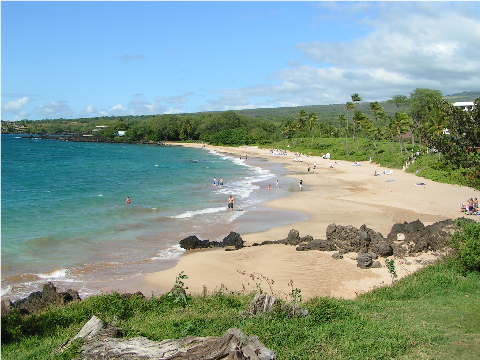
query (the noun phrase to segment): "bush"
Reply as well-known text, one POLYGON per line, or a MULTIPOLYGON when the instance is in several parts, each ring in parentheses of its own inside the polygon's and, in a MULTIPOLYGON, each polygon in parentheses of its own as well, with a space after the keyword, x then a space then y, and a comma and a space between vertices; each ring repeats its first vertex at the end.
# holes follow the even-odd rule
POLYGON ((455 259, 462 267, 465 271, 480 271, 480 223, 473 221, 468 221, 464 219, 459 219, 457 223, 460 227, 453 235, 449 243, 449 244, 456 252, 455 259))

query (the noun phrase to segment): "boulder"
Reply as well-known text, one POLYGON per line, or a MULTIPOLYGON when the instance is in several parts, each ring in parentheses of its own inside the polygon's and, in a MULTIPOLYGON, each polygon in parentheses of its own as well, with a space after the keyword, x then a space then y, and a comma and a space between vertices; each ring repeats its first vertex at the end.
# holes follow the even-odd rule
POLYGON ((290 230, 288 235, 286 239, 285 238, 285 243, 288 245, 299 245, 301 241, 298 230, 293 229, 291 230, 290 230))
POLYGON ((357 258, 357 266, 363 269, 367 269, 372 267, 373 263, 374 256, 373 255, 368 253, 366 253, 359 255, 357 258))
POLYGON ((309 242, 313 241, 314 240, 313 236, 309 235, 307 235, 305 236, 300 238, 300 240, 302 243, 309 242))
POLYGON ((314 239, 309 242, 305 243, 301 243, 296 249, 298 251, 318 250, 319 251, 333 251, 338 250, 336 246, 332 241, 319 239, 314 239))
POLYGON ((393 255, 393 249, 391 245, 385 242, 383 242, 378 245, 376 253, 380 256, 383 257, 387 257, 393 255))
POLYGON ((385 240, 382 234, 371 229, 363 225, 358 229, 350 225, 344 226, 334 224, 330 224, 327 228, 326 234, 327 236, 327 240, 333 242, 338 249, 342 249, 348 252, 355 252, 359 253, 376 252, 379 245, 385 240))
POLYGON ((332 258, 337 259, 335 260, 342 259, 343 259, 343 255, 339 252, 335 252, 337 253, 332 254, 332 258))
POLYGON ((456 220, 450 219, 438 222, 425 227, 421 221, 417 220, 410 223, 406 222, 402 224, 398 223, 394 225, 386 238, 392 242, 393 255, 396 257, 402 257, 428 251, 438 251, 444 249, 456 228, 456 220))
POLYGON ((73 301, 81 301, 80 297, 77 291, 70 289, 64 292, 58 292, 55 286, 50 282, 43 285, 42 291, 32 292, 27 298, 21 299, 11 303, 11 307, 18 309, 21 312, 25 314, 30 314, 47 307, 59 307, 73 301))
POLYGON ((186 250, 208 248, 212 247, 209 240, 200 240, 197 236, 193 235, 183 239, 179 243, 182 248, 186 250))
POLYGON ((244 242, 239 233, 233 232, 231 232, 223 239, 222 244, 223 247, 232 246, 234 246, 236 250, 240 249, 244 247, 244 242))

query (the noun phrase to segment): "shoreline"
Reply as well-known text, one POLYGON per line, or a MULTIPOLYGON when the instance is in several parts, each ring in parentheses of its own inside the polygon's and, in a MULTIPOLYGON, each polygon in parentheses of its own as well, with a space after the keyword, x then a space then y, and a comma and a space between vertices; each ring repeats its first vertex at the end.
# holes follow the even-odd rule
MULTIPOLYGON (((301 236, 309 235, 324 239, 327 226, 331 224, 359 227, 363 224, 386 237, 395 223, 411 222, 418 219, 426 225, 450 218, 455 219, 463 215, 458 206, 471 196, 477 197, 474 189, 462 186, 437 183, 394 169, 391 175, 373 176, 374 172, 380 173, 385 170, 390 170, 368 162, 362 162, 360 166, 353 166, 351 162, 305 156, 298 162, 292 152, 287 155, 273 156, 268 149, 261 149, 254 147, 224 147, 187 143, 166 143, 173 146, 200 147, 236 156, 261 158, 282 164, 289 173, 286 177, 294 179, 296 184, 301 178, 304 182, 303 191, 293 187, 290 195, 262 203, 266 208, 299 212, 307 216, 306 220, 256 233, 240 233, 247 247, 240 250, 227 252, 220 249, 211 249, 203 251, 189 251, 180 256, 175 266, 169 269, 143 275, 135 280, 111 285, 102 290, 133 292, 145 289, 153 294, 161 294, 170 290, 181 270, 189 277, 184 281, 190 294, 211 293, 220 289, 238 292, 255 290, 258 286, 281 297, 287 297, 294 288, 299 288, 304 299, 323 296, 351 299, 376 287, 391 284, 393 280, 386 267, 375 269, 361 269, 356 266, 356 254, 346 254, 344 259, 334 260, 330 253, 317 251, 297 252, 293 246, 277 245, 250 247, 255 242, 284 239, 292 228, 298 230, 301 236), (313 168, 314 161, 318 164, 314 173, 306 171, 309 165, 313 168)), ((400 278, 423 267, 411 259, 397 259, 396 271, 400 278)), ((414 259, 435 260, 435 254, 426 253, 414 259)))

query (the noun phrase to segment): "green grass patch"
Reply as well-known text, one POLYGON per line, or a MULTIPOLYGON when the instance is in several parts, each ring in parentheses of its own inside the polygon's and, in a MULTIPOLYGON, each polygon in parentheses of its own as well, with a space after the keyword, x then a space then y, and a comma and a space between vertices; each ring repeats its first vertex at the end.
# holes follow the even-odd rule
POLYGON ((204 296, 188 296, 186 306, 176 302, 168 295, 146 299, 136 296, 126 297, 116 293, 92 297, 62 308, 50 309, 34 315, 26 316, 14 313, 2 318, 2 359, 71 359, 77 356, 81 343, 75 344, 64 353, 57 352, 58 347, 74 336, 91 316, 96 315, 109 323, 115 318, 125 337, 143 336, 155 341, 188 336, 220 336, 230 327, 240 328, 247 335, 256 334, 267 347, 275 351, 278 359, 428 359, 475 358, 480 352, 480 318, 477 313, 480 308, 480 275, 479 271, 460 272, 454 262, 447 259, 438 262, 396 282, 392 285, 377 289, 354 300, 344 300, 329 298, 315 298, 301 304, 311 313, 306 317, 296 317, 281 310, 255 317, 248 317, 244 313, 254 295, 219 293, 204 296))

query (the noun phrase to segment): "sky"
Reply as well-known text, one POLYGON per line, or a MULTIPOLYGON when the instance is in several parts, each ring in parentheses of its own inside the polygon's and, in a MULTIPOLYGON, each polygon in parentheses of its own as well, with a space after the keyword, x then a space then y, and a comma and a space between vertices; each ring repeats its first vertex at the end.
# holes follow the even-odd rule
POLYGON ((480 2, 405 2, 377 1, 364 2, 262 1, 105 1, 1 1, 1 120, 73 119, 86 117, 165 114, 335 104, 351 101, 351 94, 358 93, 365 102, 387 100, 399 94, 408 96, 416 88, 437 89, 445 95, 480 90, 480 2))

